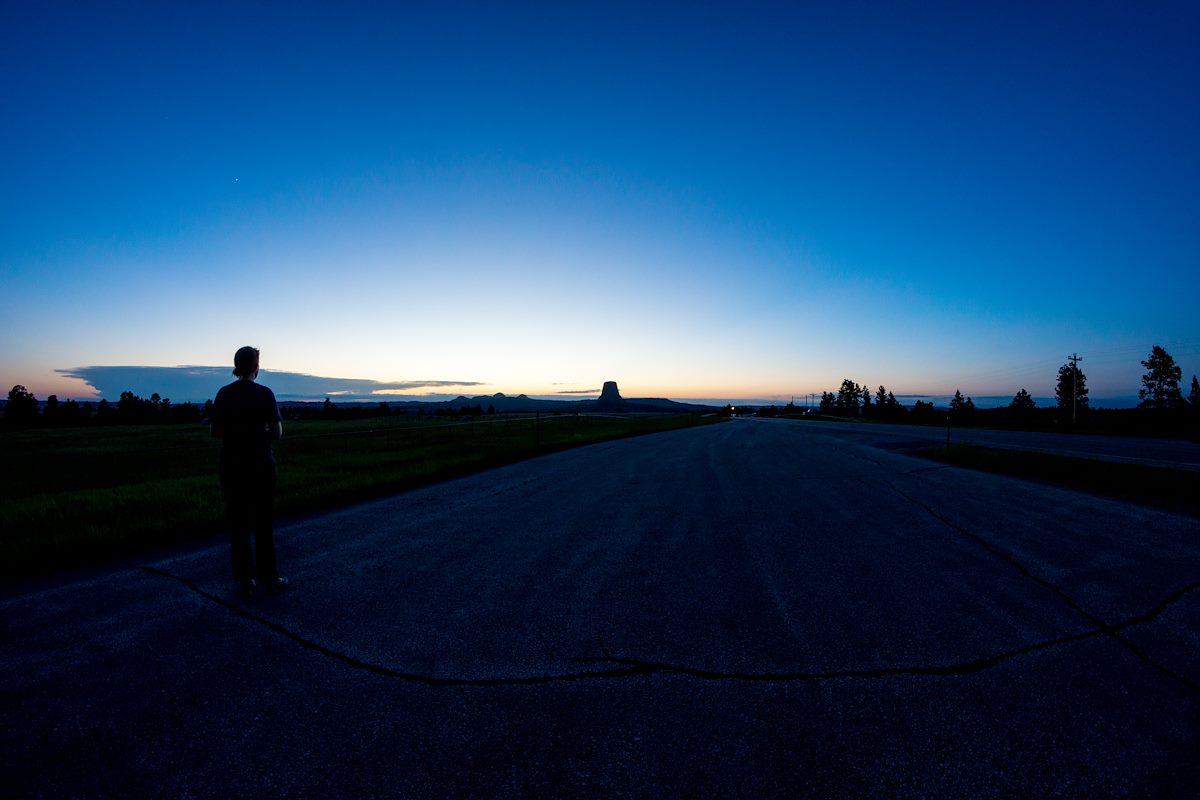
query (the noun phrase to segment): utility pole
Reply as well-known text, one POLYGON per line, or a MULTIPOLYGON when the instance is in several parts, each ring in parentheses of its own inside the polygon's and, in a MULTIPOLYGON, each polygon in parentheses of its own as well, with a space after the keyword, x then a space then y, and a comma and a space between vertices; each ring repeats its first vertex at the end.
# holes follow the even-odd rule
POLYGON ((1076 426, 1076 410, 1077 390, 1078 362, 1084 358, 1074 353, 1067 357, 1072 366, 1072 426, 1076 426))

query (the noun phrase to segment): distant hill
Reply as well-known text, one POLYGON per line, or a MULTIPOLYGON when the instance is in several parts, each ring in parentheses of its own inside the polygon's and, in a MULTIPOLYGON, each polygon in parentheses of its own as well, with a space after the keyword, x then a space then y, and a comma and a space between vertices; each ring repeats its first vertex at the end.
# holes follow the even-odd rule
MULTIPOLYGON (((524 413, 533 412, 556 413, 607 412, 616 413, 653 412, 703 413, 720 410, 715 406, 677 402, 663 398, 636 398, 628 399, 621 397, 616 382, 607 381, 599 398, 582 400, 552 400, 531 398, 524 394, 511 396, 501 393, 468 397, 461 395, 451 400, 437 401, 415 400, 386 400, 392 409, 424 410, 428 413, 441 409, 457 409, 462 407, 478 405, 486 411, 490 406, 497 413, 524 413)), ((310 402, 286 401, 279 403, 283 407, 316 405, 310 402)), ((347 407, 358 403, 346 403, 347 407)))

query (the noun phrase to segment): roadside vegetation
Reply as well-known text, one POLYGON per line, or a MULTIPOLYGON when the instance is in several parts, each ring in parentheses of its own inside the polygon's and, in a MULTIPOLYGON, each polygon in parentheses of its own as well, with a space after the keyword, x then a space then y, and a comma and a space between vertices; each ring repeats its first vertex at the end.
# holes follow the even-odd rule
MULTIPOLYGON (((20 428, 0 434, 0 575, 8 580, 130 556, 146 550, 167 547, 223 530, 223 504, 216 475, 219 444, 200 423, 20 428)), ((277 517, 316 512, 576 446, 721 421, 717 416, 632 414, 627 416, 595 415, 492 415, 467 421, 401 416, 349 419, 289 421, 275 449, 279 470, 277 517)))
MULTIPOLYGON (((936 426, 983 427, 1003 429, 1186 438, 1200 441, 1200 381, 1193 375, 1186 396, 1182 385, 1182 370, 1166 350, 1155 344, 1147 358, 1140 362, 1145 371, 1138 391, 1139 401, 1137 408, 1097 409, 1090 406, 1086 376, 1079 364, 1083 357, 1073 356, 1057 370, 1054 405, 1040 407, 1025 387, 1018 389, 1006 407, 978 409, 972 398, 957 389, 947 408, 935 407, 932 402, 918 400, 911 406, 904 406, 883 384, 874 389, 845 378, 836 392, 823 392, 818 406, 810 411, 792 404, 755 409, 757 416, 820 416, 856 420, 866 420, 936 426)), ((736 413, 732 406, 726 406, 726 413, 736 413)))
POLYGON ((1025 451, 995 449, 971 445, 953 445, 917 451, 917 455, 943 463, 1048 483, 1113 498, 1200 516, 1200 473, 1189 471, 1025 451))

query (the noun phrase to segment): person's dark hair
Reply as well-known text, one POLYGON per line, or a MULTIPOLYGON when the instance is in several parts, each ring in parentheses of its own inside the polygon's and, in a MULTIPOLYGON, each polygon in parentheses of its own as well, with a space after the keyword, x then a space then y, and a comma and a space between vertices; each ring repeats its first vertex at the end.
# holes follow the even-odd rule
POLYGON ((259 349, 249 346, 244 346, 237 350, 234 357, 234 367, 232 374, 238 377, 246 377, 254 374, 259 368, 259 349))

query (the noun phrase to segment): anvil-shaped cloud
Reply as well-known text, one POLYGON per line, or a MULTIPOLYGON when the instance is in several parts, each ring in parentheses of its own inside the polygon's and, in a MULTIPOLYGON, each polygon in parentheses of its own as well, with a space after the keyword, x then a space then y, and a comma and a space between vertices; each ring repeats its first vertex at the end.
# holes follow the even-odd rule
MULTIPOLYGON (((169 367, 147 366, 88 366, 56 370, 65 376, 83 380, 95 389, 102 398, 114 400, 127 390, 144 397, 156 393, 175 402, 200 402, 213 398, 220 387, 234 380, 229 366, 181 366, 169 367)), ((424 389, 435 392, 439 389, 478 386, 483 384, 470 381, 423 380, 387 382, 358 379, 316 376, 300 373, 262 370, 258 381, 272 388, 279 400, 313 400, 335 395, 339 400, 386 399, 390 395, 424 389)))

